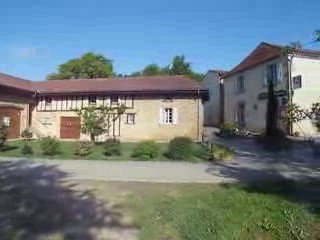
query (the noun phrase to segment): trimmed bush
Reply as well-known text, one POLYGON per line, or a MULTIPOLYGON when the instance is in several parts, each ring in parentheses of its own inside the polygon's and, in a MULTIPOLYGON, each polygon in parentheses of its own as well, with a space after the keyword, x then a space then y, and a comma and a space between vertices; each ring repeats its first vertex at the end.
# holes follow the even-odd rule
POLYGON ((32 148, 29 144, 25 143, 22 147, 21 150, 21 154, 24 155, 32 155, 34 153, 32 148))
POLYGON ((0 123, 0 148, 3 147, 7 139, 7 135, 8 131, 7 133, 7 128, 4 124, 0 123))
POLYGON ((104 144, 104 154, 107 156, 120 156, 121 154, 121 150, 120 141, 116 139, 112 138, 113 139, 107 139, 104 144))
POLYGON ((26 129, 22 131, 21 136, 23 139, 29 140, 33 137, 33 133, 28 129, 26 129))
POLYGON ((192 141, 190 138, 186 137, 176 137, 169 142, 168 150, 166 154, 166 155, 169 159, 176 160, 189 160, 192 158, 193 152, 192 145, 192 141))
POLYGON ((59 154, 60 144, 59 140, 53 137, 45 137, 41 139, 40 140, 40 146, 44 155, 47 155, 52 156, 57 154, 58 152, 59 154))
POLYGON ((132 157, 141 159, 142 160, 149 160, 154 159, 158 156, 160 148, 159 150, 159 148, 155 141, 149 140, 145 141, 139 142, 137 146, 136 146, 132 155, 132 157))
POLYGON ((211 150, 209 153, 210 159, 208 160, 216 160, 229 161, 234 159, 234 151, 227 147, 226 146, 214 144, 213 146, 212 144, 211 150))
POLYGON ((82 141, 84 142, 79 142, 75 150, 75 155, 80 156, 85 156, 89 155, 91 151, 92 145, 90 142, 86 142, 82 141))
POLYGON ((225 123, 220 126, 220 131, 219 135, 223 136, 224 137, 228 137, 235 136, 236 134, 236 133, 238 126, 236 124, 232 123, 225 123))

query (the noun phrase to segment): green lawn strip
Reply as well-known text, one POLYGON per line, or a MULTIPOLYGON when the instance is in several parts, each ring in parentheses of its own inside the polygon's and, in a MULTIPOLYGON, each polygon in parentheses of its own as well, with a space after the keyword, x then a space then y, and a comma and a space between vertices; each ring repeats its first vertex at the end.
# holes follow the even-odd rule
MULTIPOLYGON (((78 142, 65 141, 61 141, 60 148, 60 152, 53 156, 47 156, 43 155, 38 140, 33 140, 28 142, 32 148, 34 152, 32 155, 28 155, 26 156, 21 153, 21 149, 24 143, 23 141, 13 141, 7 142, 4 148, 0 152, 0 156, 7 157, 26 157, 32 159, 63 159, 61 160, 69 159, 73 159, 102 160, 116 160, 123 161, 136 160, 140 159, 135 159, 131 156, 134 149, 137 143, 121 143, 121 156, 112 156, 108 157, 104 155, 104 147, 103 143, 98 143, 93 146, 89 155, 81 157, 74 154, 78 142)), ((148 161, 167 161, 171 160, 164 155, 167 149, 168 143, 157 143, 160 149, 160 153, 156 158, 148 161)), ((202 147, 198 144, 194 143, 193 145, 194 151, 194 155, 187 161, 196 162, 203 161, 203 157, 199 155, 199 151, 202 151, 202 147)))
POLYGON ((128 199, 128 203, 133 211, 137 226, 141 226, 140 239, 144 240, 151 239, 185 239, 190 240, 233 239, 317 239, 312 237, 312 233, 308 232, 309 226, 315 225, 320 227, 320 219, 309 213, 307 206, 291 202, 278 195, 261 193, 251 193, 235 185, 227 188, 223 187, 214 187, 206 185, 186 185, 175 190, 175 192, 168 187, 166 192, 159 192, 151 191, 137 195, 132 196, 128 199))

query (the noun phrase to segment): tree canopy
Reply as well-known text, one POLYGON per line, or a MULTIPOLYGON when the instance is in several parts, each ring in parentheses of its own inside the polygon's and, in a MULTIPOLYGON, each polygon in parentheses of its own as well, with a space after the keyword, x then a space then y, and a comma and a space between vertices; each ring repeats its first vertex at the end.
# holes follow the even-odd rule
MULTIPOLYGON (((78 58, 71 59, 66 62, 59 65, 57 71, 51 74, 48 74, 46 78, 48 80, 57 80, 80 79, 106 78, 116 76, 121 77, 129 75, 120 74, 113 73, 113 67, 112 60, 109 59, 100 54, 95 54, 91 52, 87 52, 78 58)), ((138 77, 139 76, 156 76, 160 75, 164 76, 175 75, 184 75, 188 76, 192 79, 199 81, 203 79, 204 75, 196 72, 192 70, 191 63, 186 61, 185 55, 176 55, 169 64, 162 67, 155 63, 150 64, 144 67, 142 70, 134 72, 128 76, 138 77)))
POLYGON ((150 76, 159 75, 163 74, 161 72, 161 68, 156 64, 150 64, 146 66, 142 71, 142 75, 145 76, 150 76))
POLYGON ((170 70, 171 74, 176 75, 180 75, 184 74, 187 75, 191 73, 192 72, 191 68, 191 64, 190 63, 185 61, 185 56, 183 55, 179 56, 175 56, 172 61, 172 64, 170 70))
POLYGON ((89 52, 84 54, 79 58, 72 59, 58 66, 58 71, 54 73, 47 75, 46 79, 50 80, 57 79, 57 80, 62 79, 83 79, 104 78, 113 76, 113 68, 112 61, 103 56, 104 55, 96 54, 89 52))
POLYGON ((150 64, 146 66, 143 70, 134 72, 129 76, 147 76, 166 75, 186 75, 190 77, 192 79, 199 81, 201 81, 204 75, 200 73, 194 72, 191 67, 191 63, 187 62, 184 55, 179 55, 177 56, 176 56, 172 59, 171 64, 164 67, 160 67, 159 65, 155 64, 150 64))

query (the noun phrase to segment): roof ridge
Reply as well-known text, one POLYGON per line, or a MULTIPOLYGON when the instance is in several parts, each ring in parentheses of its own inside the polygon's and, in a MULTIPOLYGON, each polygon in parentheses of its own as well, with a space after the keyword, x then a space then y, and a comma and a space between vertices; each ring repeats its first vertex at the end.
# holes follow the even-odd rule
POLYGON ((1 72, 0 71, 0 75, 3 75, 10 78, 14 78, 20 80, 26 81, 29 82, 33 82, 31 80, 16 76, 8 74, 1 72))
POLYGON ((48 80, 32 81, 30 81, 35 83, 39 82, 43 82, 66 81, 84 81, 82 80, 97 81, 113 80, 128 79, 136 79, 155 78, 164 78, 168 77, 173 78, 184 78, 182 77, 188 78, 188 76, 184 75, 180 74, 182 75, 162 75, 144 76, 133 76, 115 77, 96 78, 86 78, 68 79, 56 79, 48 80))

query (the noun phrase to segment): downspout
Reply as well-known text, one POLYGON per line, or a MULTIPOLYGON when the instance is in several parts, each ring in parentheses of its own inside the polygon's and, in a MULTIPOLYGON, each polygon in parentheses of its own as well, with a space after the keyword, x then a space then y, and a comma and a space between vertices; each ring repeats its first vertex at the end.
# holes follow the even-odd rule
MULTIPOLYGON (((288 89, 288 103, 290 104, 294 103, 292 102, 293 98, 293 94, 292 77, 292 64, 294 56, 293 54, 288 57, 288 89)), ((291 121, 287 127, 288 133, 290 135, 292 135, 293 129, 293 124, 291 121)))

